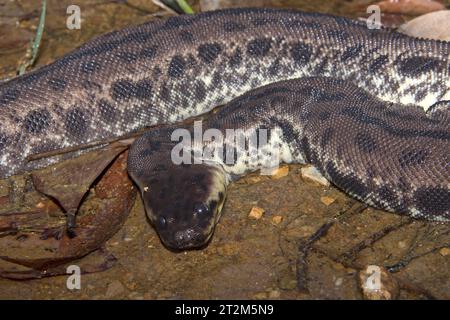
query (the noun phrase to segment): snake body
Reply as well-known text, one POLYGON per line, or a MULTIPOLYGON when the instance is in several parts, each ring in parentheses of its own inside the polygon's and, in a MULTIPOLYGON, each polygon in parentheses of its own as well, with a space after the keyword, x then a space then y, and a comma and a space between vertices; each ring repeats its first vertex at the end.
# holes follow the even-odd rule
MULTIPOLYGON (((270 142, 282 147, 282 160, 289 162, 312 162, 331 181, 352 195, 376 207, 438 221, 449 221, 449 156, 450 42, 411 38, 388 29, 371 30, 363 23, 332 16, 274 9, 230 9, 191 15, 179 16, 127 28, 98 37, 47 66, 0 84, 0 179, 59 161, 52 158, 28 162, 26 156, 122 136, 156 124, 170 124, 208 111, 217 105, 238 104, 246 111, 227 105, 221 119, 207 121, 222 131, 227 125, 256 128, 261 125, 282 130, 270 142), (251 116, 250 110, 258 109, 253 101, 258 101, 260 106, 271 105, 273 110, 261 108, 261 118, 251 116), (240 118, 230 118, 232 113, 240 113, 240 118), (292 79, 294 84, 276 83, 292 79), (276 100, 286 101, 283 108, 276 100), (259 90, 266 90, 264 99, 259 90)), ((158 153, 150 158, 152 151, 141 149, 153 139, 167 139, 157 131, 153 136, 146 135, 131 148, 129 164, 131 175, 141 189, 147 211, 155 211, 145 199, 144 189, 151 174, 143 172, 143 168, 154 169, 155 160, 166 157, 158 153)), ((232 174, 241 174, 253 168, 250 160, 243 157, 232 166, 210 166, 203 168, 207 174, 196 172, 197 167, 188 166, 187 177, 198 177, 192 182, 226 184, 232 174)), ((180 241, 166 241, 170 246, 187 247, 193 243, 200 244, 210 235, 210 226, 216 222, 224 196, 206 186, 204 190, 211 202, 211 194, 216 193, 217 210, 197 204, 196 211, 210 211, 212 216, 200 228, 207 229, 208 236, 193 241, 192 231, 172 232, 175 227, 166 227, 171 238, 176 233, 180 241)), ((193 218, 190 200, 182 206, 185 218, 169 219, 186 227, 193 218)), ((168 167, 161 171, 169 177, 183 168, 168 167)), ((148 215, 156 225, 159 212, 148 215)))

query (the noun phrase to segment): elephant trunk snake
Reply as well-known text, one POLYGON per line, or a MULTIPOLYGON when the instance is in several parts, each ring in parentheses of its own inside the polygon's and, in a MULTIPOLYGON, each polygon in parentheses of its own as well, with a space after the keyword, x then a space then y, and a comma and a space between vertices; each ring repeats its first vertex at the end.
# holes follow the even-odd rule
POLYGON ((226 134, 230 129, 240 130, 247 139, 252 132, 266 132, 266 142, 257 141, 258 148, 282 162, 313 163, 327 179, 350 195, 374 207, 435 221, 448 221, 450 217, 449 179, 450 149, 450 42, 411 38, 389 29, 369 29, 365 23, 327 15, 275 9, 230 9, 191 15, 173 17, 112 32, 96 38, 52 63, 29 73, 0 84, 0 179, 58 162, 58 157, 27 161, 29 155, 120 137, 157 124, 164 126, 151 130, 132 144, 127 169, 141 191, 148 216, 166 246, 177 249, 200 247, 210 239, 220 215, 228 183, 237 177, 261 167, 261 158, 255 157, 248 143, 242 148, 226 134), (217 105, 225 106, 202 121, 202 130, 215 129, 224 139, 208 139, 188 147, 188 159, 195 160, 195 155, 206 148, 230 151, 228 162, 214 156, 186 163, 174 164, 172 156, 179 143, 173 139, 174 131, 194 134, 193 128, 176 122, 208 112, 217 105))

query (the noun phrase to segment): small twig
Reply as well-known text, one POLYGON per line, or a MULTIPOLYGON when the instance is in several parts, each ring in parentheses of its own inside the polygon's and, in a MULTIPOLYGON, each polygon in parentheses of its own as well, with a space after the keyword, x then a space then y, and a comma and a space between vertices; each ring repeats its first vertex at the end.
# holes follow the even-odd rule
POLYGON ((80 151, 97 147, 105 146, 111 144, 115 142, 120 142, 126 145, 130 144, 136 138, 142 135, 144 132, 140 131, 135 133, 128 135, 116 138, 107 139, 100 141, 95 141, 81 145, 78 145, 70 147, 34 154, 27 156, 25 160, 28 162, 35 161, 43 158, 47 158, 61 155, 74 152, 80 151))
POLYGON ((297 287, 299 291, 308 292, 307 284, 307 275, 308 271, 307 258, 308 255, 311 250, 313 244, 321 238, 326 235, 326 234, 330 228, 335 222, 329 222, 324 224, 311 236, 305 241, 300 244, 298 251, 299 252, 296 264, 297 287))
POLYGON ((371 235, 367 238, 363 240, 341 255, 340 259, 353 261, 356 257, 357 253, 370 246, 392 232, 393 231, 398 229, 410 223, 410 220, 407 220, 393 226, 389 226, 371 235))

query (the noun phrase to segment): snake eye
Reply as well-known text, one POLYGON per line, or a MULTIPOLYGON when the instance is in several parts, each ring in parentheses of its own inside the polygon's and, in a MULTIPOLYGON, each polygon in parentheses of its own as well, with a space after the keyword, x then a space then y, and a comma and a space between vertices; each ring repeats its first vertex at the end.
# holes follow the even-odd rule
POLYGON ((194 214, 205 215, 203 214, 209 213, 210 209, 209 208, 206 204, 202 203, 195 203, 194 206, 194 214))
POLYGON ((167 219, 166 221, 165 217, 161 216, 159 218, 158 216, 157 222, 159 227, 161 228, 165 228, 167 225, 167 219))

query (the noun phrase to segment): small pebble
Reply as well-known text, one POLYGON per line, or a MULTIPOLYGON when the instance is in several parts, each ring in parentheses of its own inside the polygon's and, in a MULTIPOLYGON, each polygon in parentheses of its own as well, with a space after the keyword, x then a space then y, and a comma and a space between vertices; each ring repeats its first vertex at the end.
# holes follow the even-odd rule
POLYGON ((265 292, 258 292, 260 293, 256 293, 253 297, 253 298, 258 300, 267 299, 267 293, 265 292))
POLYGON ((408 246, 407 245, 405 241, 399 241, 398 243, 398 247, 402 249, 404 249, 408 246))
POLYGON ((247 183, 251 184, 255 184, 260 182, 262 180, 261 176, 251 176, 247 178, 246 179, 247 183))
POLYGON ((43 202, 39 202, 36 204, 36 208, 44 208, 44 206, 45 206, 43 202))
POLYGON ((320 198, 321 202, 325 204, 327 206, 331 205, 336 199, 326 196, 324 196, 320 198))
POLYGON ((279 179, 288 175, 289 171, 289 167, 287 166, 283 166, 278 168, 273 171, 272 170, 271 177, 273 179, 279 179))
POLYGON ((269 299, 276 299, 280 298, 281 293, 279 292, 281 291, 276 290, 272 290, 270 291, 269 292, 269 296, 268 294, 269 299))
POLYGON ((439 250, 439 252, 442 256, 446 256, 450 255, 450 249, 448 248, 443 248, 439 250))
POLYGON ((328 180, 324 177, 321 174, 314 166, 309 166, 301 168, 301 174, 303 178, 310 180, 324 186, 329 186, 330 184, 328 180))
POLYGON ((280 224, 282 222, 283 218, 282 216, 278 215, 274 216, 272 218, 272 223, 276 225, 280 224))
POLYGON ((261 218, 265 211, 265 210, 259 207, 252 207, 251 211, 249 213, 249 218, 255 219, 257 220, 261 218))
POLYGON ((123 285, 120 281, 116 280, 115 280, 109 284, 106 291, 105 296, 107 298, 111 298, 116 297, 123 293, 125 290, 124 286, 123 285))

